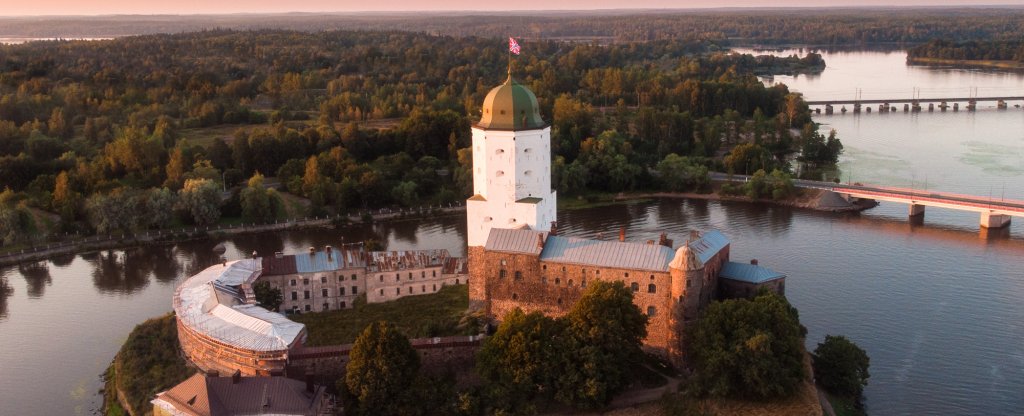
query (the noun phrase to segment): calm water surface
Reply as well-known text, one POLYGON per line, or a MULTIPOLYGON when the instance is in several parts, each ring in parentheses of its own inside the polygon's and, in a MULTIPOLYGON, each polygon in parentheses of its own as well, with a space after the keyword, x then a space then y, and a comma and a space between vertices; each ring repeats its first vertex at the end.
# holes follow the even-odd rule
MULTIPOLYGON (((976 214, 929 208, 923 224, 908 224, 905 205, 886 204, 860 215, 834 215, 766 206, 696 201, 664 200, 559 213, 560 230, 575 236, 611 235, 624 225, 631 240, 653 239, 662 231, 683 242, 689 229, 718 228, 733 240, 733 260, 759 259, 762 264, 788 274, 787 293, 809 331, 807 343, 811 349, 827 334, 845 334, 867 350, 872 359, 867 404, 872 415, 918 415, 1018 414, 1024 407, 1024 266, 1024 230, 1019 221, 1007 230, 979 234, 976 214)), ((0 415, 43 415, 88 414, 99 406, 99 376, 133 326, 144 319, 169 312, 172 289, 183 278, 220 260, 212 251, 217 240, 163 247, 111 251, 59 258, 30 265, 0 269, 0 275, 15 291, 0 300, 0 415)), ((1024 198, 1024 110, 983 110, 973 114, 902 114, 818 117, 817 121, 837 129, 847 149, 841 168, 856 181, 972 193, 1024 198)), ((465 245, 464 217, 456 216, 425 221, 247 236, 226 240, 226 257, 232 260, 250 252, 301 251, 307 247, 376 238, 392 248, 446 248, 461 256, 465 245)), ((824 55, 830 68, 817 78, 774 79, 789 82, 813 99, 814 88, 831 89, 831 73, 853 64, 863 65, 848 76, 870 70, 914 74, 912 81, 943 88, 948 79, 977 79, 989 76, 981 72, 904 68, 900 54, 870 52, 824 55)), ((1022 82, 1018 75, 996 74, 1008 89, 1022 82)))

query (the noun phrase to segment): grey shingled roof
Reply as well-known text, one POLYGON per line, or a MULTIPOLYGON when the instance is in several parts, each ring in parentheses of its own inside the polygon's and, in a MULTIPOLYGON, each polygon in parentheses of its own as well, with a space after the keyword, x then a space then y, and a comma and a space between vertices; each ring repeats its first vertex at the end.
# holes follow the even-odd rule
POLYGON ((526 229, 512 229, 492 228, 489 233, 485 248, 488 251, 492 251, 540 255, 540 249, 538 246, 538 235, 542 234, 546 236, 547 233, 526 229))
POLYGON ((713 230, 702 233, 698 240, 689 242, 689 246, 696 254, 701 263, 705 264, 716 254, 729 244, 729 240, 720 232, 716 230, 713 230))
POLYGON ((184 382, 158 395, 156 400, 162 400, 172 405, 182 413, 204 416, 273 414, 286 415, 315 415, 324 388, 319 387, 313 392, 306 391, 304 382, 280 377, 243 377, 235 384, 230 377, 207 377, 199 372, 184 382))
POLYGON ((592 240, 570 237, 550 236, 545 243, 544 249, 540 256, 541 260, 555 262, 589 265, 602 267, 665 272, 669 270, 668 266, 674 255, 674 250, 661 245, 614 241, 592 240))

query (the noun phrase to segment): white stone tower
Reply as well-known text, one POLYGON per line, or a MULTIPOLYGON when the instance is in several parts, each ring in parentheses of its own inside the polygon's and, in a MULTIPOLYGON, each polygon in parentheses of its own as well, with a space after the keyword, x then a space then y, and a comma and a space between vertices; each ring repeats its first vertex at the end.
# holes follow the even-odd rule
POLYGON ((556 220, 556 195, 551 186, 550 126, 541 119, 536 97, 530 90, 514 81, 510 75, 503 84, 491 90, 484 100, 482 118, 472 129, 474 195, 467 200, 468 244, 469 248, 485 246, 491 228, 515 228, 528 227, 533 230, 548 231, 552 222, 556 220))

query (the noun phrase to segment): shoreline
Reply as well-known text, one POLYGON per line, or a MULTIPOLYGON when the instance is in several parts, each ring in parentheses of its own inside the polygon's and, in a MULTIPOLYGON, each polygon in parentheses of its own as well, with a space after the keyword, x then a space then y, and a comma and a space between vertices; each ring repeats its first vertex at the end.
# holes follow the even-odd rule
POLYGON ((948 65, 972 68, 994 69, 998 69, 1016 71, 1024 71, 1024 63, 1012 61, 998 60, 965 60, 921 57, 907 57, 907 64, 912 65, 933 66, 944 65, 948 65))
MULTIPOLYGON (((195 227, 191 229, 163 230, 128 236, 103 238, 99 236, 90 237, 80 241, 49 243, 46 248, 29 252, 13 253, 0 256, 0 266, 10 266, 28 262, 47 260, 55 256, 70 255, 113 249, 124 249, 154 245, 171 244, 261 232, 330 227, 335 226, 337 220, 345 219, 347 224, 355 224, 363 219, 357 216, 336 216, 230 228, 195 227)), ((743 196, 720 195, 716 190, 709 193, 683 192, 651 192, 608 194, 609 198, 578 204, 567 204, 559 209, 572 210, 623 202, 659 198, 687 199, 765 204, 832 213, 857 212, 869 209, 874 205, 847 203, 843 205, 822 205, 821 200, 827 191, 812 189, 801 189, 799 195, 785 200, 753 199, 743 196)), ((383 221, 404 220, 451 214, 465 210, 463 206, 424 212, 403 212, 374 215, 373 221, 383 221)))

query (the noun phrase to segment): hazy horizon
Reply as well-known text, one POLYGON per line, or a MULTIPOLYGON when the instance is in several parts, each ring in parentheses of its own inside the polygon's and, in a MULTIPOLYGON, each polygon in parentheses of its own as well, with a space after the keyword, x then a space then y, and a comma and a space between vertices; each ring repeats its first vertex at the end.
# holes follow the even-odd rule
POLYGON ((787 0, 768 3, 756 0, 698 0, 694 1, 644 0, 629 1, 617 0, 564 0, 553 8, 550 1, 534 0, 522 0, 515 3, 513 8, 506 2, 484 3, 472 0, 445 0, 433 2, 398 0, 384 4, 376 3, 367 8, 367 2, 319 0, 306 0, 300 6, 267 0, 223 0, 215 3, 199 0, 187 0, 155 4, 133 0, 96 0, 85 2, 78 0, 38 0, 5 6, 0 15, 4 17, 59 16, 139 15, 245 14, 311 13, 411 12, 424 11, 479 12, 558 11, 665 9, 681 10, 692 9, 749 8, 825 8, 836 7, 853 8, 876 7, 936 7, 1024 6, 1024 0, 994 0, 974 1, 952 0, 906 0, 894 5, 892 0, 787 0))

